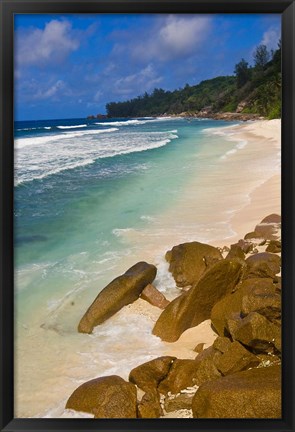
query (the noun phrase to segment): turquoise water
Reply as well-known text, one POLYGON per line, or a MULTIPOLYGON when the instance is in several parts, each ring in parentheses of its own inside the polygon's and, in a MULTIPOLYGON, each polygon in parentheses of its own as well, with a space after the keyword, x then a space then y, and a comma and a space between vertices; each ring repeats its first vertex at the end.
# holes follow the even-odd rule
MULTIPOLYGON (((160 263, 156 285, 165 292, 166 275, 162 261, 154 261, 153 250, 160 252, 164 263, 165 244, 156 250, 155 242, 151 243, 152 233, 165 231, 165 215, 176 206, 190 182, 212 175, 222 163, 225 156, 237 145, 221 137, 204 133, 204 129, 225 126, 229 126, 229 122, 178 118, 147 119, 96 121, 88 122, 82 119, 35 122, 20 122, 16 123, 15 158, 15 275, 16 346, 22 354, 17 362, 18 373, 24 389, 20 392, 25 401, 27 389, 31 386, 42 396, 39 381, 46 380, 42 375, 49 376, 52 365, 61 365, 60 375, 64 376, 63 361, 55 351, 59 345, 69 353, 86 350, 84 344, 89 344, 90 338, 77 333, 77 325, 86 308, 104 286, 136 262, 143 259, 151 260, 156 264, 160 263), (33 366, 34 373, 24 369, 23 358, 33 366), (36 370, 45 357, 45 364, 39 376, 36 370)), ((101 360, 102 372, 106 371, 112 347, 108 345, 101 325, 103 347, 107 360, 101 360)), ((203 200, 194 218, 204 223, 203 208, 215 213, 211 203, 203 200)), ((129 328, 126 322, 118 323, 115 332, 117 338, 129 328)), ((195 226, 187 226, 187 235, 192 237, 196 230, 195 226)), ((172 228, 177 231, 180 224, 178 219, 172 228)), ((216 230, 221 218, 216 213, 216 230)), ((173 242, 173 230, 169 238, 173 242)), ((34 400, 30 409, 34 412, 34 400)), ((65 365, 69 358, 65 355, 65 365)), ((204 230, 203 241, 207 234, 204 230)))
MULTIPOLYGON (((15 257, 17 271, 27 276, 17 279, 16 288, 21 290, 20 296, 32 297, 30 301, 35 303, 40 295, 43 300, 48 284, 51 293, 52 284, 58 284, 58 292, 67 292, 76 280, 85 277, 89 282, 89 271, 95 280, 104 278, 102 273, 108 273, 108 265, 114 263, 125 246, 118 235, 120 230, 144 227, 160 213, 174 204, 191 176, 196 175, 197 165, 191 162, 191 155, 201 152, 206 143, 203 132, 204 128, 216 127, 216 122, 178 119, 157 120, 146 120, 141 123, 117 127, 118 121, 114 121, 117 130, 92 136, 98 146, 97 156, 92 149, 91 163, 83 165, 84 159, 78 160, 77 167, 66 169, 69 157, 76 163, 72 155, 82 153, 84 147, 88 150, 91 131, 96 132, 102 125, 91 125, 86 128, 72 128, 76 124, 81 125, 83 120, 71 121, 69 138, 64 137, 64 129, 54 129, 50 136, 42 130, 39 123, 29 136, 17 136, 16 157, 21 175, 15 193, 15 234, 16 250, 15 257), (118 154, 122 148, 121 141, 126 148, 126 141, 133 146, 128 154, 118 154), (114 156, 100 155, 111 145, 114 156), (29 155, 21 160, 21 156, 26 150, 29 155), (92 268, 96 260, 97 268, 92 268), (47 151, 48 157, 43 158, 47 151)), ((212 154, 212 161, 218 153, 218 147, 212 154)), ((21 125, 20 129, 28 129, 28 125, 21 125)), ((115 129, 106 124, 107 130, 115 129)), ((65 128, 69 121, 64 120, 65 128)), ((215 141, 220 142, 220 136, 215 141)))

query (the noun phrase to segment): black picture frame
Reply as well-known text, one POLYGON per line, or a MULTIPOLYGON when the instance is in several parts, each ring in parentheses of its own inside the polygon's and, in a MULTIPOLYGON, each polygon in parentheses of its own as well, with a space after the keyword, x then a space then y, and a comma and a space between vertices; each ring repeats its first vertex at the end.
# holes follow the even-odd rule
POLYGON ((85 432, 96 430, 118 432, 167 430, 171 431, 236 431, 240 430, 263 431, 294 431, 294 425, 294 318, 295 313, 294 306, 294 266, 295 168, 294 148, 295 128, 295 7, 294 0, 188 0, 103 0, 63 0, 59 1, 39 0, 0 0, 1 21, 0 25, 1 37, 0 57, 1 66, 0 95, 1 172, 0 190, 1 202, 1 252, 0 269, 1 289, 0 293, 1 343, 1 376, 0 431, 63 431, 71 432, 79 430, 85 432), (283 412, 282 419, 253 419, 249 420, 235 419, 230 420, 224 419, 149 419, 141 420, 113 419, 103 420, 81 419, 13 419, 13 373, 14 367, 13 342, 14 338, 13 279, 13 121, 13 14, 45 13, 124 13, 279 13, 282 17, 282 74, 283 78, 282 93, 282 235, 283 249, 282 259, 283 301, 283 367, 282 376, 283 412))

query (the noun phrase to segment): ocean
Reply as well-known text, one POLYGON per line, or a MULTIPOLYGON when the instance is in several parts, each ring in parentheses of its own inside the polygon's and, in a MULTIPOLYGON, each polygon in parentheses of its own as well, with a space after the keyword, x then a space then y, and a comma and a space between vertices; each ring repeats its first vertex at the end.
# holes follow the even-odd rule
POLYGON ((99 327, 90 336, 77 333, 78 322, 97 294, 112 280, 138 261, 145 260, 157 265, 158 273, 155 284, 169 299, 174 298, 178 293, 164 258, 165 252, 174 245, 186 241, 219 242, 234 235, 230 225, 231 216, 247 202, 248 194, 225 195, 223 186, 232 156, 247 145, 246 141, 237 142, 230 139, 230 132, 216 133, 214 129, 237 124, 207 119, 163 118, 150 118, 93 120, 79 119, 35 121, 19 121, 15 123, 15 206, 14 210, 15 244, 15 417, 61 417, 70 415, 64 412, 65 401, 79 384, 101 375, 118 374, 125 378, 133 367, 163 353, 163 343, 151 333, 152 323, 146 316, 122 311, 99 327))

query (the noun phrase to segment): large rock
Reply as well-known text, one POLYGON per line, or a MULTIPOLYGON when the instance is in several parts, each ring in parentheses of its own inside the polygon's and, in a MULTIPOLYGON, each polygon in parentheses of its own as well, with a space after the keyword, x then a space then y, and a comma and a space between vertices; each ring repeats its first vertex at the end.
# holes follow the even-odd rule
MULTIPOLYGON (((252 312, 256 312, 264 316, 269 320, 273 322, 281 318, 281 295, 276 292, 272 292, 272 290, 267 290, 262 287, 257 287, 243 297, 242 301, 241 310, 241 315, 246 316, 252 312)), ((272 286, 275 288, 275 285, 272 286)))
POLYGON ((270 240, 274 240, 278 239, 279 235, 279 231, 281 227, 280 216, 276 215, 270 215, 270 216, 264 219, 255 227, 255 232, 265 239, 270 240))
POLYGON ((262 225, 264 223, 270 223, 281 224, 281 216, 277 214, 270 214, 261 221, 262 225))
POLYGON ((160 402, 160 397, 157 391, 155 389, 154 391, 150 391, 144 394, 143 398, 142 399, 138 404, 138 417, 141 418, 159 418, 163 413, 160 402))
POLYGON ((266 249, 266 252, 275 253, 280 253, 281 251, 281 241, 275 240, 271 240, 269 244, 266 249))
POLYGON ((170 398, 166 397, 165 402, 165 411, 167 412, 171 412, 181 410, 183 409, 190 410, 192 406, 192 401, 194 394, 195 393, 181 393, 181 394, 171 397, 170 398))
POLYGON ((170 303, 160 291, 151 284, 148 284, 143 290, 140 297, 144 300, 145 300, 154 306, 158 307, 161 309, 165 309, 168 304, 170 303))
POLYGON ((166 253, 166 259, 169 263, 169 270, 172 274, 176 282, 177 286, 182 287, 192 285, 198 281, 207 268, 207 263, 215 259, 218 260, 223 260, 222 255, 218 249, 209 245, 197 242, 191 242, 178 245, 173 247, 172 250, 166 253))
POLYGON ((237 372, 245 370, 257 366, 261 362, 257 357, 242 346, 239 342, 235 341, 230 346, 226 352, 216 360, 216 366, 219 371, 224 375, 228 375, 237 372))
POLYGON ((217 332, 221 336, 228 336, 229 331, 228 326, 228 321, 231 319, 235 319, 241 315, 242 304, 244 296, 249 296, 253 292, 258 289, 262 292, 271 294, 275 294, 275 286, 272 279, 268 278, 251 278, 245 280, 240 284, 238 289, 234 293, 230 293, 213 306, 211 313, 211 319, 213 326, 217 332))
POLYGON ((281 418, 281 370, 279 366, 272 366, 270 367, 253 369, 226 376, 216 380, 203 384, 198 390, 192 402, 193 418, 254 418, 281 418))
POLYGON ((112 316, 122 308, 136 300, 147 285, 153 281, 156 276, 157 270, 155 266, 144 262, 139 262, 126 271, 124 274, 116 278, 101 291, 83 316, 78 327, 78 331, 82 333, 91 333, 94 327, 102 323, 112 316))
POLYGON ((138 366, 131 371, 129 375, 129 381, 135 384, 144 391, 149 392, 157 388, 159 382, 163 380, 167 375, 171 367, 175 357, 167 356, 163 356, 147 362, 138 366))
POLYGON ((255 312, 251 312, 251 313, 241 320, 237 327, 236 327, 232 333, 232 337, 236 340, 247 346, 253 350, 257 352, 271 352, 275 349, 281 351, 281 327, 272 323, 263 316, 255 312))
POLYGON ((166 378, 159 383, 158 390, 161 394, 166 394, 169 392, 176 394, 181 390, 196 384, 194 379, 196 375, 199 364, 198 360, 182 359, 176 359, 173 363, 169 373, 166 378))
POLYGON ((136 387, 132 384, 125 381, 120 376, 106 376, 89 381, 81 385, 75 390, 67 401, 66 408, 94 414, 95 418, 136 418, 136 412, 137 394, 136 387))
POLYGON ((226 259, 238 258, 243 259, 245 258, 245 253, 239 244, 232 244, 228 253, 226 257, 226 259))
POLYGON ((222 353, 225 353, 230 348, 231 344, 231 340, 229 338, 220 336, 215 339, 215 340, 212 347, 222 353))
POLYGON ((263 253, 258 253, 251 256, 246 259, 246 262, 249 268, 245 278, 259 277, 263 278, 267 278, 269 277, 274 279, 276 275, 280 272, 281 258, 277 255, 272 253, 266 252, 261 252, 263 253))
POLYGON ((231 292, 238 283, 241 277, 245 263, 237 258, 232 260, 222 260, 213 265, 192 288, 171 302, 161 314, 153 329, 153 333, 165 341, 172 342, 176 341, 186 329, 196 326, 210 317, 212 308, 222 297, 231 292))

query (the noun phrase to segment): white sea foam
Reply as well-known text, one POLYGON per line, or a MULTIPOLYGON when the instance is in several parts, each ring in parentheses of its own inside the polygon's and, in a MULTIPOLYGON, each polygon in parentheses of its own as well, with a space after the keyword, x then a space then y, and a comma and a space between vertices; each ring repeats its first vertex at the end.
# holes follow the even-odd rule
POLYGON ((147 151, 165 146, 174 139, 179 138, 176 134, 177 130, 160 132, 135 132, 123 132, 117 133, 118 128, 108 128, 108 129, 62 132, 58 134, 47 135, 29 138, 21 138, 15 140, 15 149, 16 185, 36 179, 42 179, 54 174, 92 164, 99 159, 112 157, 131 153, 147 151))
POLYGON ((233 154, 235 154, 237 151, 242 149, 247 145, 248 141, 244 140, 245 141, 240 141, 234 148, 228 151, 222 156, 220 158, 221 160, 225 160, 230 156, 233 154))
POLYGON ((95 125, 110 126, 110 125, 117 126, 125 126, 136 125, 140 125, 148 123, 148 121, 142 120, 133 119, 133 120, 120 121, 106 122, 99 122, 95 123, 95 125))
POLYGON ((115 132, 119 129, 116 128, 108 128, 110 129, 94 130, 85 131, 69 132, 65 132, 57 134, 26 138, 19 138, 15 139, 14 143, 16 148, 22 148, 28 146, 35 146, 45 144, 52 142, 58 142, 65 139, 70 139, 87 135, 92 135, 115 132))
POLYGON ((87 127, 87 124, 84 124, 80 125, 66 126, 60 125, 62 126, 57 126, 58 129, 71 129, 80 128, 87 127))

